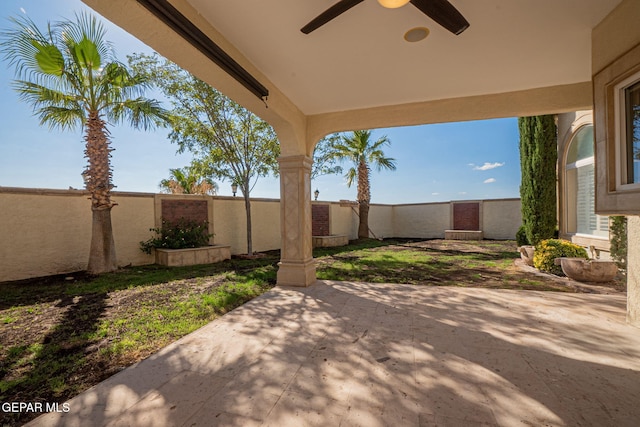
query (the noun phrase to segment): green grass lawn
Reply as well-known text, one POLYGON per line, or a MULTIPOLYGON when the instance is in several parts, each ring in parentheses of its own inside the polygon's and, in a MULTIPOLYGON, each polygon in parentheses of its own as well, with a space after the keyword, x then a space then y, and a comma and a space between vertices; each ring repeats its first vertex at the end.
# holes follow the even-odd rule
MULTIPOLYGON (((0 284, 0 401, 37 401, 62 402, 240 305, 268 290, 275 285, 279 251, 272 251, 255 260, 234 259, 211 265, 169 268, 155 265, 125 268, 117 272, 96 277, 76 274, 0 284)), ((514 242, 464 242, 393 240, 364 240, 344 247, 315 249, 318 279, 415 284, 419 286, 454 286, 565 291, 576 291, 558 282, 518 271, 512 262, 519 256, 514 242)), ((9 418, 0 412, 0 425, 21 425, 26 418, 9 418)))

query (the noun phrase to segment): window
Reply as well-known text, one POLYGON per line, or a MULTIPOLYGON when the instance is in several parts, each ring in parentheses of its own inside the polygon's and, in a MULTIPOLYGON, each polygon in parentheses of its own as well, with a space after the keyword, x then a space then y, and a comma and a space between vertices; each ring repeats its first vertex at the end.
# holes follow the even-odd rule
POLYGON ((571 233, 598 236, 608 238, 608 217, 595 214, 595 179, 594 156, 594 134, 592 125, 587 125, 582 127, 576 132, 571 141, 567 152, 565 169, 566 175, 567 217, 567 231, 571 233))
POLYGON ((615 86, 616 107, 615 114, 619 129, 616 140, 616 163, 620 166, 616 178, 616 190, 636 189, 640 187, 640 72, 631 76, 615 86))
POLYGON ((626 161, 626 184, 636 184, 640 183, 640 81, 625 89, 625 137, 624 145, 626 161))

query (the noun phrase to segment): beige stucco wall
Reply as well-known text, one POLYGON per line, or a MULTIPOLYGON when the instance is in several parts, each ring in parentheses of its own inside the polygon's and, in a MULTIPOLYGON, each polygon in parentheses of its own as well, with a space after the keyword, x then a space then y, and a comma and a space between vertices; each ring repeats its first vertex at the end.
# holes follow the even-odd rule
MULTIPOLYGON (((88 193, 76 190, 49 190, 6 188, 0 187, 0 282, 85 270, 87 261, 91 234, 91 213, 88 193)), ((139 242, 149 239, 153 234, 150 229, 160 224, 160 199, 168 197, 188 197, 140 193, 114 192, 113 199, 118 205, 111 211, 118 266, 152 264, 153 257, 140 251, 139 242)), ((404 237, 423 238, 443 238, 445 229, 450 228, 450 203, 425 203, 406 205, 372 205, 369 218, 371 231, 378 238, 404 237)), ((204 197, 210 201, 210 219, 215 244, 231 245, 231 254, 246 253, 246 234, 244 202, 242 197, 204 197)), ((280 248, 280 201, 272 199, 252 199, 253 247, 254 251, 266 251, 280 248)), ((519 199, 484 201, 483 227, 487 238, 512 239, 519 224, 519 199)), ((348 203, 330 202, 317 202, 330 204, 330 234, 347 235, 350 240, 356 239, 358 226, 357 206, 348 203)))
POLYGON ((443 238, 445 230, 450 228, 450 203, 409 204, 399 205, 394 206, 395 216, 394 226, 395 232, 395 237, 420 238, 443 238))
MULTIPOLYGON (((11 189, 5 188, 0 190, 0 243, 0 281, 14 280, 77 271, 86 269, 91 235, 91 211, 87 193, 79 191, 24 189, 11 189)), ((147 239, 150 235, 148 229, 154 226, 153 217, 153 194, 141 195, 114 193, 113 199, 118 205, 112 210, 112 220, 119 265, 139 265, 153 262, 152 258, 139 250, 139 241, 147 239)))
MULTIPOLYGON (((130 265, 143 265, 153 263, 155 258, 151 255, 145 254, 140 250, 139 243, 150 238, 153 234, 149 229, 155 226, 154 221, 154 195, 150 193, 114 193, 112 200, 119 204, 112 209, 112 221, 116 251, 119 266, 130 265)), ((90 209, 87 204, 86 215, 91 215, 90 209)))
POLYGON ((514 239, 518 229, 522 223, 520 199, 502 199, 500 200, 485 200, 482 204, 482 230, 484 233, 484 238, 500 240, 514 239))
MULTIPOLYGON (((240 197, 214 197, 213 202, 213 220, 214 244, 231 245, 231 254, 238 254, 247 253, 246 228, 246 217, 244 199, 240 197)), ((252 225, 252 245, 254 251, 266 251, 280 248, 280 204, 278 200, 264 199, 251 199, 252 225)))
MULTIPOLYGON (((369 225, 370 231, 374 234, 370 237, 374 237, 379 239, 393 237, 400 237, 395 234, 395 229, 394 224, 395 220, 394 211, 394 206, 390 205, 375 204, 370 206, 369 217, 369 225)), ((356 229, 356 235, 357 233, 357 227, 356 229)))
POLYGON ((357 239, 358 217, 354 211, 354 208, 357 212, 357 206, 353 206, 348 204, 343 204, 332 202, 330 204, 330 234, 335 235, 344 235, 348 236, 349 240, 353 240, 357 239))

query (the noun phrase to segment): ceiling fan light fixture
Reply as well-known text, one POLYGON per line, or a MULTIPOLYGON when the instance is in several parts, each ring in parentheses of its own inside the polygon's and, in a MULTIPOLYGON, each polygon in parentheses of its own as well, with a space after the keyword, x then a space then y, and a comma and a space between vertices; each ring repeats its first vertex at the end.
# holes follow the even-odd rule
POLYGON ((389 9, 397 8, 401 7, 407 4, 411 0, 378 0, 379 4, 386 8, 391 8, 389 9))

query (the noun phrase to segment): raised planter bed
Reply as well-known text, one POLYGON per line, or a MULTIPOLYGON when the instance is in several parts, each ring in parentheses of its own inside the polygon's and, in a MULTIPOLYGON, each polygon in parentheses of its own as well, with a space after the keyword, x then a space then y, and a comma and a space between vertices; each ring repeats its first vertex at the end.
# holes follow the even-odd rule
POLYGON ((483 231, 469 230, 445 230, 445 239, 450 240, 483 240, 483 231))
POLYGON ((195 248, 179 249, 155 249, 155 260, 156 264, 168 266, 185 266, 203 264, 209 264, 219 262, 231 258, 230 246, 226 245, 216 245, 195 248))
POLYGON ((328 236, 312 236, 312 241, 313 247, 330 247, 343 246, 348 245, 349 241, 347 235, 330 235, 328 236))

